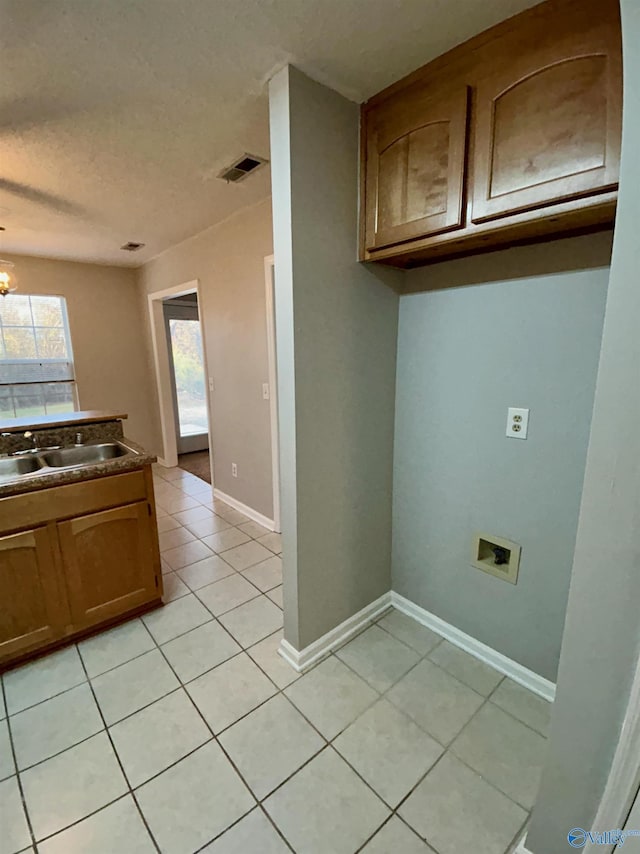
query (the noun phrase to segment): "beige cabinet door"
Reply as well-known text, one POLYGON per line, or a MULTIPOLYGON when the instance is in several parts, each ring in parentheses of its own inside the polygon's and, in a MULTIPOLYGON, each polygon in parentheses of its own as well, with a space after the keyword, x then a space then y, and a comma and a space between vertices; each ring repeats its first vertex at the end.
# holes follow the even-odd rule
POLYGON ((74 629, 87 628, 123 614, 140 606, 161 595, 160 580, 157 574, 148 502, 137 502, 132 504, 79 517, 58 523, 58 531, 67 584, 67 590, 74 629))
POLYGON ((45 526, 19 533, 0 536, 0 586, 2 601, 0 612, 0 662, 50 643, 64 636, 68 617, 68 612, 61 590, 61 583, 54 555, 53 532, 45 526))
POLYGON ((424 90, 408 98, 375 108, 367 118, 366 193, 366 247, 368 251, 460 227, 463 223, 463 198, 468 108, 468 88, 460 84, 454 91, 434 93, 426 84, 424 90))
POLYGON ((621 132, 621 81, 619 15, 615 0, 586 0, 578 20, 572 7, 557 12, 552 29, 545 20, 525 30, 521 26, 499 42, 494 53, 487 53, 486 72, 477 83, 474 125, 473 194, 472 222, 482 222, 617 189, 621 132))

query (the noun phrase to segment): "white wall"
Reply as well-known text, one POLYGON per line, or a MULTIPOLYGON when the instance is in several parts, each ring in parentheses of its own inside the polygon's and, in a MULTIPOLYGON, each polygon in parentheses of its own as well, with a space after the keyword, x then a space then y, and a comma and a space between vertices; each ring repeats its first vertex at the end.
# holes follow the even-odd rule
MULTIPOLYGON (((212 423, 215 487, 272 519, 273 507, 269 402, 262 399, 262 384, 268 381, 264 257, 273 252, 270 199, 244 210, 225 221, 171 248, 138 270, 142 301, 146 311, 147 295, 196 279, 200 282, 200 309, 205 331, 205 342, 209 371, 214 381, 212 400, 212 423), (238 465, 238 478, 231 476, 232 461, 238 465)), ((162 455, 161 437, 158 430, 153 446, 162 455)), ((149 333, 147 316, 146 327, 147 338, 149 333)), ((158 411, 156 397, 154 413, 158 411)))
POLYGON ((357 260, 358 127, 360 107, 288 66, 274 77, 270 85, 270 108, 278 353, 284 566, 285 637, 298 651, 390 589, 392 455, 398 298, 387 283, 398 282, 399 272, 360 265, 357 260))

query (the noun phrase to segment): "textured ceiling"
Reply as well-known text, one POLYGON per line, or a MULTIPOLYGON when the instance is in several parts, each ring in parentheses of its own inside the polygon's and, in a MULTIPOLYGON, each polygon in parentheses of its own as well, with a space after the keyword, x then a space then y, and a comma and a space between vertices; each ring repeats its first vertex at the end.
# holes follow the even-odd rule
POLYGON ((269 194, 268 167, 237 185, 226 185, 214 176, 244 151, 268 157, 268 109, 265 83, 286 61, 359 102, 454 45, 530 5, 536 0, 0 0, 0 223, 8 229, 0 238, 0 251, 136 266, 159 252, 269 194), (135 255, 122 252, 118 247, 130 239, 147 245, 135 255))

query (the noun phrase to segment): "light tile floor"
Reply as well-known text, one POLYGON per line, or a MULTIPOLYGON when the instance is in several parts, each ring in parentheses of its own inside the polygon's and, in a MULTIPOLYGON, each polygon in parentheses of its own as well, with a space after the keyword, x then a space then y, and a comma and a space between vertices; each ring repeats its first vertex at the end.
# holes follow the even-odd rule
POLYGON ((460 854, 506 854, 519 839, 535 797, 545 750, 550 705, 396 610, 388 613, 300 678, 276 653, 282 635, 281 538, 211 496, 210 487, 186 471, 154 467, 166 607, 3 675, 0 702, 0 854, 28 851, 44 854, 195 854, 280 854, 291 850, 300 854, 460 854))

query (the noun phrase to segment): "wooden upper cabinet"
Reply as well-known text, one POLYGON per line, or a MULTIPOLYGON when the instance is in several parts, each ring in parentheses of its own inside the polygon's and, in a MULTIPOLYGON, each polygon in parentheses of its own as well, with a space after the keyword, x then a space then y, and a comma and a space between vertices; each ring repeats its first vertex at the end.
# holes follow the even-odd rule
POLYGON ((432 93, 425 93, 397 104, 385 105, 371 113, 367 120, 367 248, 374 249, 459 227, 462 223, 462 208, 468 109, 468 88, 460 85, 455 92, 434 97, 432 93))
POLYGON ((156 568, 152 523, 147 502, 139 502, 59 522, 58 529, 62 559, 66 569, 67 591, 74 627, 78 629, 87 628, 114 618, 159 596, 156 568))
POLYGON ((610 0, 587 1, 577 18, 572 6, 557 12, 552 28, 544 20, 525 33, 517 30, 501 40, 492 61, 493 69, 478 81, 474 129, 474 169, 472 222, 480 222, 611 190, 617 188, 621 127, 621 84, 619 28, 612 25, 616 18, 610 0))
POLYGON ((367 101, 362 107, 361 260, 378 260, 404 268, 474 252, 611 226, 615 218, 622 119, 621 33, 618 0, 546 0, 460 45, 367 101))
POLYGON ((57 640, 64 635, 69 616, 60 588, 61 580, 55 560, 53 539, 55 535, 46 526, 0 537, 0 589, 6 606, 0 609, 0 662, 57 640))

